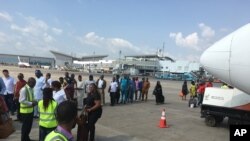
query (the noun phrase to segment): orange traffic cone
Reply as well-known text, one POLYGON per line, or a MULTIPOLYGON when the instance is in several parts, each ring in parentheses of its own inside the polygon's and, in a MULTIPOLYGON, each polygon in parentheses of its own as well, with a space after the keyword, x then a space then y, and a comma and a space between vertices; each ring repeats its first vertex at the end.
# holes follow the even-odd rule
POLYGON ((159 127, 162 128, 168 128, 167 122, 166 119, 165 109, 162 110, 162 115, 159 123, 159 127))

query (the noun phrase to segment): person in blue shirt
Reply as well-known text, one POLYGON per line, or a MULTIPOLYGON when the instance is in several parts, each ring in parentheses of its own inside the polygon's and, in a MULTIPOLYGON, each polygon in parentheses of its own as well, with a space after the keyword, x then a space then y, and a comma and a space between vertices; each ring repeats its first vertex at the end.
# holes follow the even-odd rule
POLYGON ((121 87, 120 86, 121 90, 121 103, 125 104, 127 101, 128 96, 129 84, 129 77, 126 75, 123 76, 125 77, 121 79, 120 85, 121 87))

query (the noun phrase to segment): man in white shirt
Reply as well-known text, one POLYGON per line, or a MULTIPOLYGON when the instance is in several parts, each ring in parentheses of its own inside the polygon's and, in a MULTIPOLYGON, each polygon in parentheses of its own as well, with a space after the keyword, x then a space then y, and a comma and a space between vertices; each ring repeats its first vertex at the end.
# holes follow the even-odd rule
POLYGON ((116 79, 114 76, 113 79, 111 83, 110 82, 109 90, 108 90, 110 94, 110 98, 111 104, 109 105, 114 106, 115 102, 115 98, 118 88, 118 82, 117 84, 116 79))
POLYGON ((51 80, 51 75, 52 74, 48 73, 47 72, 46 77, 44 80, 44 84, 43 89, 46 88, 51 88, 52 78, 51 80))
POLYGON ((6 87, 6 89, 4 93, 4 95, 5 101, 7 105, 9 110, 10 110, 12 116, 13 114, 14 116, 14 113, 16 109, 15 109, 16 107, 13 99, 14 97, 14 90, 16 82, 15 81, 13 77, 9 76, 9 74, 8 70, 4 69, 6 70, 3 70, 3 76, 4 74, 3 80, 6 87))
POLYGON ((52 84, 53 94, 53 98, 58 104, 58 105, 64 101, 68 100, 67 99, 64 89, 61 89, 61 83, 58 81, 53 81, 52 84))
POLYGON ((104 80, 104 75, 101 75, 99 79, 97 80, 97 84, 96 84, 98 89, 97 89, 99 93, 101 96, 101 105, 104 105, 105 103, 105 92, 106 84, 106 80, 104 80))
MULTIPOLYGON (((34 97, 37 102, 40 102, 38 101, 43 99, 43 87, 45 84, 45 80, 43 76, 43 75, 40 70, 36 70, 35 72, 36 80, 36 84, 34 88, 34 95, 35 95, 34 97)), ((34 108, 34 118, 38 118, 39 114, 38 112, 38 108, 36 105, 34 108)))
POLYGON ((78 75, 77 88, 76 87, 77 97, 78 109, 82 109, 83 108, 83 104, 84 90, 83 92, 84 88, 84 81, 82 80, 82 76, 80 75, 78 75))
POLYGON ((85 83, 85 92, 87 95, 90 91, 89 90, 89 85, 93 83, 95 83, 95 81, 93 79, 93 75, 89 75, 89 80, 86 80, 85 83))

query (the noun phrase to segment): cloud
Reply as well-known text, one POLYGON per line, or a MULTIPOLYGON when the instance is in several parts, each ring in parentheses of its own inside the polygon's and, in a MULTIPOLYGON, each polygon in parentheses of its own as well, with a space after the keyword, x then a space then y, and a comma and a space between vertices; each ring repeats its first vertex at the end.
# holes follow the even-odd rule
POLYGON ((145 52, 145 50, 141 51, 142 50, 138 47, 134 45, 130 42, 124 39, 120 38, 108 38, 102 37, 98 35, 94 32, 90 32, 85 35, 86 36, 81 37, 77 37, 77 40, 80 41, 81 44, 85 45, 89 45, 99 48, 97 49, 101 49, 104 51, 108 53, 118 53, 120 49, 123 53, 124 54, 131 54, 131 52, 134 53, 140 53, 140 54, 145 52))
POLYGON ((57 28, 53 27, 52 30, 54 34, 61 35, 63 31, 62 29, 57 28))
POLYGON ((190 48, 197 50, 199 50, 199 48, 197 46, 199 42, 199 38, 197 33, 196 32, 188 35, 185 37, 184 38, 181 32, 177 32, 179 33, 170 33, 170 38, 174 39, 177 46, 180 46, 190 48))
POLYGON ((215 31, 210 27, 204 24, 205 23, 200 23, 199 26, 200 30, 201 28, 201 33, 202 37, 206 38, 210 38, 214 36, 215 35, 215 31))
POLYGON ((37 19, 33 17, 25 17, 25 18, 27 25, 26 25, 23 27, 19 26, 15 24, 11 24, 11 30, 20 32, 21 33, 24 35, 31 34, 29 35, 35 36, 39 36, 41 35, 48 30, 49 27, 48 26, 44 21, 37 19))
POLYGON ((111 46, 124 47, 127 48, 125 47, 132 48, 133 48, 133 46, 130 42, 120 38, 112 38, 114 39, 109 39, 109 42, 113 45, 111 46))
POLYGON ((105 38, 103 37, 99 37, 99 36, 94 33, 96 32, 91 32, 87 33, 83 38, 80 38, 82 37, 78 38, 81 43, 95 46, 100 46, 100 45, 105 43, 105 38))
POLYGON ((44 36, 44 40, 47 44, 48 43, 55 41, 55 39, 50 35, 46 33, 44 33, 43 38, 44 36))
POLYGON ((8 41, 8 37, 5 33, 1 32, 0 33, 0 45, 7 42, 8 41))
POLYGON ((37 46, 47 46, 49 42, 50 43, 56 41, 54 37, 48 33, 51 31, 49 30, 50 28, 52 32, 56 34, 61 34, 62 32, 62 30, 54 27, 52 28, 49 27, 47 23, 39 19, 37 19, 33 17, 25 17, 24 15, 20 14, 19 14, 25 21, 25 25, 21 26, 18 25, 13 23, 12 25, 11 23, 10 29, 13 31, 21 34, 24 41, 24 38, 30 41, 25 42, 30 44, 28 45, 37 46), (43 40, 44 42, 44 43, 42 42, 43 40))
POLYGON ((12 22, 13 19, 12 18, 7 12, 0 12, 0 20, 3 20, 8 22, 12 22))
POLYGON ((54 38, 55 33, 57 35, 62 34, 63 30, 58 28, 49 26, 46 22, 40 19, 33 17, 28 16, 24 16, 21 12, 17 14, 19 21, 20 22, 16 22, 12 21, 9 25, 10 29, 6 29, 6 33, 4 33, 0 32, 0 49, 4 52, 13 54, 33 55, 37 55, 42 56, 40 55, 48 56, 52 55, 48 53, 48 50, 53 50, 57 45, 55 36, 54 38))
POLYGON ((215 37, 215 32, 212 28, 208 26, 203 23, 201 23, 197 25, 199 26, 200 32, 194 32, 190 34, 185 37, 184 37, 182 32, 175 33, 171 33, 170 32, 169 37, 174 40, 176 45, 180 47, 184 47, 188 48, 192 50, 199 51, 199 52, 205 49, 212 44, 213 40, 214 35, 215 37), (201 34, 198 34, 199 33, 201 34))

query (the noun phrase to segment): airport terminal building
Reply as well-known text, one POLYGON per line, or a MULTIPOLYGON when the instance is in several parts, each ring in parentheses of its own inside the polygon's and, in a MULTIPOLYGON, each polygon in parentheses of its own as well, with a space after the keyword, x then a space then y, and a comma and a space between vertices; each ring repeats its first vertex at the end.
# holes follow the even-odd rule
POLYGON ((17 66, 19 61, 18 59, 18 55, 19 57, 22 62, 26 62, 30 64, 32 66, 49 66, 53 68, 55 67, 55 59, 53 58, 42 57, 34 56, 25 56, 21 55, 5 54, 0 54, 0 64, 5 65, 12 65, 17 66))

